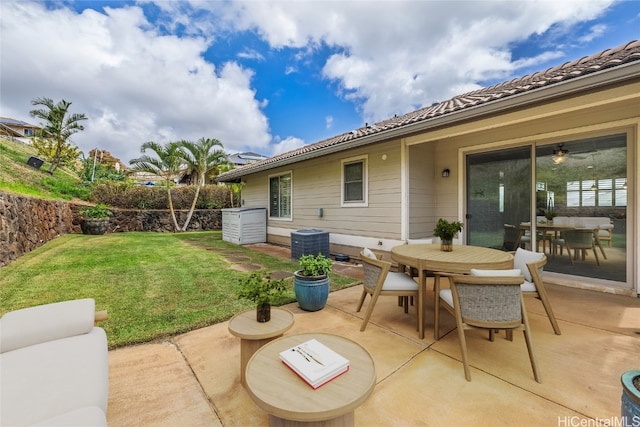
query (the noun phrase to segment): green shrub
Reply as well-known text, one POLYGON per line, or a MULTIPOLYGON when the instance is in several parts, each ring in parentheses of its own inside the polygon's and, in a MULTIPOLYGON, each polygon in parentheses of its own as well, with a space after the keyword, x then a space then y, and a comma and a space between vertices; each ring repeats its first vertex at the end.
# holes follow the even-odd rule
MULTIPOLYGON (((102 203, 114 207, 128 209, 168 209, 167 190, 162 186, 156 186, 150 187, 142 185, 137 185, 131 181, 120 182, 106 181, 101 181, 93 186, 90 199, 93 203, 102 203)), ((224 185, 208 185, 201 188, 195 208, 202 209, 217 209, 230 207, 230 190, 224 185)), ((172 200, 175 209, 190 209, 196 190, 196 186, 184 186, 171 188, 172 200)))
POLYGON ((107 205, 101 204, 96 204, 98 205, 83 208, 79 210, 79 215, 84 218, 89 219, 106 219, 110 217, 113 213, 107 205))

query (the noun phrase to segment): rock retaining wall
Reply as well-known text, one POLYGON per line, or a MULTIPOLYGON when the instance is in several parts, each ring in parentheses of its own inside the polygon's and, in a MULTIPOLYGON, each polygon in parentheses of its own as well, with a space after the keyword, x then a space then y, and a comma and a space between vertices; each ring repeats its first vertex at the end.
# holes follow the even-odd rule
MULTIPOLYGON (((63 234, 81 233, 78 211, 83 205, 61 201, 47 200, 0 193, 0 267, 7 265, 12 261, 63 234)), ((172 232, 174 227, 169 210, 125 210, 111 209, 114 213, 109 222, 108 232, 146 231, 155 232, 172 232)), ((221 210, 195 210, 187 231, 221 230, 222 225, 221 210)), ((188 211, 175 211, 179 227, 185 223, 188 211)))

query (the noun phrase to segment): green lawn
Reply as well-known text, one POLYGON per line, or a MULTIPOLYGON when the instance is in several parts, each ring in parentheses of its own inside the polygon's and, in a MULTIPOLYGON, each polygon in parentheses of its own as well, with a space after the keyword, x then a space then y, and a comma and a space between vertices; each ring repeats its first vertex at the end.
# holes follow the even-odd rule
MULTIPOLYGON (((296 271, 298 263, 275 257, 221 240, 221 232, 166 233, 141 233, 116 233, 99 236, 73 234, 62 236, 27 254, 0 270, 0 315, 15 309, 65 300, 90 297, 96 300, 96 310, 108 310, 108 320, 99 324, 107 332, 110 348, 150 341, 227 320, 236 313, 253 307, 253 302, 237 299, 238 281, 251 273, 234 270, 225 258, 231 256, 250 257, 248 263, 261 265, 268 271, 296 271)), ((331 274, 332 291, 356 284, 352 278, 331 274)), ((289 289, 283 303, 295 301, 292 282, 289 278, 289 289)))

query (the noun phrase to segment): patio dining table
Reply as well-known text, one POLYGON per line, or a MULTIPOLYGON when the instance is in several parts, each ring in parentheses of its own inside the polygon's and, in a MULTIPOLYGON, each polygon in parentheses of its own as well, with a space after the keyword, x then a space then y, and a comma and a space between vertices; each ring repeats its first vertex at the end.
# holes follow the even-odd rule
POLYGON ((442 251, 439 244, 406 244, 393 247, 391 251, 391 257, 398 265, 399 271, 404 271, 405 267, 417 268, 419 281, 418 304, 418 313, 419 335, 420 339, 424 339, 424 318, 426 283, 427 271, 466 274, 473 268, 482 269, 508 269, 513 268, 513 254, 490 248, 462 245, 454 245, 451 252, 442 251))
MULTIPOLYGON (((598 234, 599 228, 586 227, 578 227, 562 224, 557 225, 546 223, 537 223, 535 228, 544 234, 551 233, 554 240, 560 239, 562 231, 581 230, 588 230, 593 233, 595 245, 599 248, 604 258, 607 259, 605 251, 598 234)), ((516 248, 524 234, 531 229, 530 223, 522 223, 519 228, 520 232, 517 241, 516 248)), ((555 245, 551 244, 549 250, 552 256, 556 256, 556 250, 555 245)))

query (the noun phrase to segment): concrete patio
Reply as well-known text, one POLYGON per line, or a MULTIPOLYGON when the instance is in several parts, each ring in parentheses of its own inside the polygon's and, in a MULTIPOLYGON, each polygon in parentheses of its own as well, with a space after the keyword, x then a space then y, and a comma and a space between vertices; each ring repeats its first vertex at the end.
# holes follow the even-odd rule
MULTIPOLYGON (((453 318, 443 311, 443 329, 450 332, 436 343, 433 338, 433 293, 427 295, 426 337, 420 341, 415 326, 415 306, 406 315, 393 297, 380 298, 366 331, 359 332, 363 313, 354 312, 362 289, 360 285, 330 294, 327 307, 318 312, 303 312, 294 303, 283 307, 295 313, 295 325, 286 335, 304 332, 324 332, 342 335, 356 341, 369 351, 376 363, 377 383, 374 392, 355 413, 355 425, 360 426, 429 426, 452 425, 479 426, 513 425, 524 426, 619 425, 621 388, 620 377, 623 372, 640 367, 640 299, 552 285, 547 287, 563 335, 555 336, 539 300, 526 299, 532 329, 534 347, 542 375, 542 384, 535 383, 522 334, 515 334, 512 343, 500 335, 491 343, 481 331, 466 331, 472 381, 465 380, 453 318)), ((169 340, 114 350, 109 353, 110 373, 108 420, 110 426, 268 426, 268 415, 254 404, 240 383, 240 340, 230 334, 226 322, 176 336, 169 340)), ((336 264, 339 272, 357 277, 362 271, 351 264, 336 264)), ((274 250, 286 257, 288 250, 271 247, 263 250, 274 250)))

